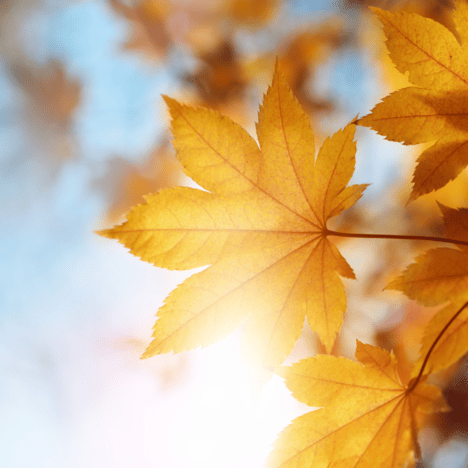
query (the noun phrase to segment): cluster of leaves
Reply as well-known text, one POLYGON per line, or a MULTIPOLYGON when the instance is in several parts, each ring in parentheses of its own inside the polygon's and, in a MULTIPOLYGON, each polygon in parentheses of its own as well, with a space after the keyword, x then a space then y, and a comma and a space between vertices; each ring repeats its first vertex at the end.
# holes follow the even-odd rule
POLYGON ((437 141, 418 158, 410 201, 444 186, 468 164, 465 95, 468 91, 467 56, 463 46, 468 39, 468 4, 458 0, 452 16, 462 45, 450 31, 436 21, 411 13, 373 9, 384 27, 390 57, 400 72, 407 73, 412 86, 389 95, 366 116, 356 120, 324 141, 316 158, 314 135, 306 114, 281 73, 279 63, 261 106, 256 127, 258 144, 242 127, 213 110, 189 107, 165 96, 171 116, 175 150, 186 174, 205 190, 177 186, 146 197, 146 203, 134 207, 124 223, 100 234, 118 240, 143 260, 160 267, 181 270, 210 265, 178 286, 167 298, 154 327, 153 340, 143 356, 188 350, 217 342, 246 321, 243 342, 244 355, 260 369, 271 369, 283 376, 294 397, 308 405, 322 407, 295 420, 279 437, 266 465, 273 468, 324 467, 396 467, 413 465, 420 456, 417 436, 428 414, 449 410, 440 388, 426 383, 431 374, 448 368, 468 351, 468 266, 468 209, 453 209, 440 204, 446 237, 353 233, 330 230, 327 221, 356 204, 367 185, 348 185, 354 171, 356 147, 354 140, 355 125, 370 127, 390 140, 411 144, 437 141), (342 325, 347 302, 342 278, 354 278, 353 271, 330 237, 412 239, 453 244, 455 248, 433 248, 418 256, 413 264, 386 287, 400 291, 424 307, 446 305, 431 319, 421 342, 420 356, 407 378, 400 375, 394 353, 357 341, 356 361, 327 354, 316 355, 289 366, 281 367, 301 334, 305 317, 329 354, 342 325))

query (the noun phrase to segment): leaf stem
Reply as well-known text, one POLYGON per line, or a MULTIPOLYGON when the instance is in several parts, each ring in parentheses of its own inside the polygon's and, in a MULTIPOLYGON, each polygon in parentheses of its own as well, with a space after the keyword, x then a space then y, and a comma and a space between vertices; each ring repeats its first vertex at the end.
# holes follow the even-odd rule
POLYGON ((444 327, 439 333, 429 349, 426 355, 420 370, 417 376, 413 381, 409 388, 407 390, 408 393, 412 391, 416 387, 420 380, 424 372, 424 370, 428 362, 430 356, 433 351, 443 335, 450 326, 454 321, 468 305, 468 302, 465 302, 461 308, 454 314, 444 327))
POLYGON ((433 236, 405 235, 383 234, 376 234, 354 233, 350 233, 328 230, 327 228, 324 232, 324 236, 334 236, 354 238, 363 238, 386 239, 418 240, 438 242, 449 243, 468 246, 468 241, 465 241, 433 236))
MULTIPOLYGON (((464 241, 460 240, 431 236, 407 235, 379 234, 347 233, 325 229, 324 234, 326 236, 334 236, 354 238, 392 239, 429 241, 464 245, 468 245, 468 241, 464 241)), ((437 336, 433 342, 426 355, 420 370, 416 378, 412 382, 406 391, 409 393, 415 389, 422 377, 426 366, 433 351, 443 335, 454 321, 468 305, 467 301, 451 318, 437 336)))

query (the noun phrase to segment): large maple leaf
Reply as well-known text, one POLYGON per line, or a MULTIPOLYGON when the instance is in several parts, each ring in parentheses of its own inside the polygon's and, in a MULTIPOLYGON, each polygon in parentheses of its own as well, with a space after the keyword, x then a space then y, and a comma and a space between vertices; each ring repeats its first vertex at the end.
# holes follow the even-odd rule
POLYGON ((314 137, 306 115, 291 92, 277 67, 273 80, 260 109, 257 130, 261 151, 252 137, 237 124, 211 110, 190 108, 166 97, 171 115, 175 149, 186 173, 206 191, 185 187, 171 188, 146 197, 146 204, 135 206, 123 224, 100 234, 117 239, 143 260, 169 269, 188 269, 208 265, 212 265, 189 278, 171 293, 158 313, 152 341, 143 357, 172 351, 179 352, 210 344, 224 337, 236 328, 248 317, 244 337, 244 349, 257 363, 270 367, 280 365, 289 354, 301 333, 305 317, 329 351, 341 326, 346 304, 344 287, 339 275, 354 279, 353 271, 334 245, 327 238, 327 220, 353 205, 361 197, 365 184, 346 187, 354 171, 355 160, 354 125, 349 125, 324 142, 315 162, 314 137))
POLYGON ((436 21, 409 13, 391 13, 377 8, 373 8, 383 25, 390 57, 400 72, 409 72, 408 79, 415 86, 402 89, 391 94, 375 107, 370 114, 358 120, 357 124, 370 127, 391 141, 397 141, 409 145, 435 141, 434 145, 427 149, 420 155, 413 179, 413 187, 410 200, 442 187, 457 176, 468 165, 468 53, 465 48, 468 42, 468 3, 458 0, 452 16, 461 40, 462 46, 450 31, 436 21))
POLYGON ((302 360, 288 367, 279 368, 277 372, 286 379, 286 384, 296 399, 310 406, 324 407, 308 413, 294 420, 279 436, 266 464, 268 468, 374 468, 394 468, 413 465, 414 459, 418 457, 419 451, 416 435, 426 413, 448 410, 440 389, 416 380, 410 381, 409 385, 402 384, 397 372, 397 362, 394 355, 384 350, 358 341, 356 352, 357 362, 334 356, 320 355, 302 360))

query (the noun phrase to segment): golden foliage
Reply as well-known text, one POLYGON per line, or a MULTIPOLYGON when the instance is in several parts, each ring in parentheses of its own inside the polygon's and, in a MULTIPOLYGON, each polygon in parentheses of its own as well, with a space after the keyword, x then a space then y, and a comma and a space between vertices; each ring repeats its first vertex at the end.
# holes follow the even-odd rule
POLYGON ((212 264, 209 268, 192 276, 169 295, 159 312, 151 343, 144 356, 173 351, 178 352, 213 343, 230 333, 248 317, 244 338, 244 348, 249 356, 263 366, 274 367, 283 362, 300 336, 305 316, 329 351, 341 326, 346 304, 344 288, 339 276, 354 278, 352 270, 333 244, 327 238, 327 220, 353 205, 360 197, 366 185, 347 186, 354 170, 355 159, 354 126, 350 125, 324 142, 315 162, 314 137, 307 118, 277 68, 273 81, 260 108, 257 132, 260 146, 238 125, 213 111, 184 106, 169 98, 165 98, 171 112, 175 149, 186 174, 207 191, 183 187, 168 189, 147 197, 146 204, 135 207, 129 214, 125 223, 100 234, 120 240, 134 254, 158 266, 173 269, 186 269, 212 264))
MULTIPOLYGON (((403 291, 407 296, 425 306, 432 306, 452 301, 433 317, 426 330, 422 342, 420 357, 413 371, 419 372, 427 355, 432 350, 426 366, 426 373, 436 372, 450 366, 466 353, 468 340, 468 311, 463 306, 468 297, 467 245, 459 245, 460 249, 440 248, 430 250, 416 258, 416 263, 410 265, 402 275, 391 282, 387 287, 403 291), (435 342, 435 347, 431 349, 435 342)), ((468 241, 468 210, 464 209, 457 210, 440 205, 443 214, 446 236, 454 240, 468 241)))
POLYGON ((461 0, 456 2, 453 18, 462 41, 460 45, 454 35, 442 25, 430 19, 407 13, 392 13, 382 10, 374 9, 383 25, 390 57, 400 72, 408 72, 409 81, 416 86, 402 89, 391 94, 375 107, 371 114, 358 120, 358 124, 370 127, 390 140, 412 145, 436 140, 435 144, 420 155, 413 179, 413 189, 410 200, 440 188, 456 177, 468 163, 467 138, 466 132, 468 77, 467 71, 468 57, 463 47, 464 39, 468 35, 464 19, 468 16, 468 5, 461 0))
POLYGON ((431 320, 426 330, 421 343, 420 357, 413 370, 413 375, 416 375, 421 369, 425 358, 436 339, 443 330, 443 335, 432 350, 424 371, 426 374, 437 372, 450 366, 461 358, 467 352, 468 334, 468 312, 465 308, 456 316, 466 301, 466 300, 456 300, 439 311, 431 320))
MULTIPOLYGON (((468 209, 452 209, 440 204, 447 237, 412 235, 363 234, 328 230, 327 222, 355 204, 367 185, 348 185, 355 168, 355 124, 370 127, 388 139, 410 145, 435 142, 421 154, 414 175, 411 200, 447 185, 468 163, 467 105, 468 59, 464 47, 468 37, 468 4, 458 0, 452 16, 455 27, 451 28, 413 13, 373 9, 383 25, 391 60, 412 84, 389 95, 370 113, 326 139, 315 157, 315 137, 304 109, 322 110, 331 108, 330 102, 312 98, 304 90, 316 67, 351 38, 339 24, 333 23, 296 35, 284 43, 271 84, 259 110, 256 141, 243 128, 215 110, 190 107, 165 96, 172 119, 174 146, 184 172, 202 188, 173 187, 145 196, 146 202, 133 207, 124 223, 99 233, 120 242, 143 260, 164 268, 182 270, 205 266, 170 293, 157 315, 153 339, 142 357, 189 350, 214 343, 244 324, 243 353, 258 369, 277 370, 298 401, 323 408, 300 417, 282 432, 266 465, 271 468, 411 467, 420 456, 417 436, 427 414, 448 410, 440 389, 426 384, 428 375, 454 364, 468 349, 468 254, 468 209), (280 369, 301 335, 305 317, 329 354, 343 321, 347 300, 341 277, 354 278, 354 272, 331 240, 330 236, 413 240, 415 244, 430 241, 456 244, 456 248, 433 248, 417 256, 415 262, 386 287, 399 290, 423 307, 442 306, 429 323, 429 313, 405 324, 394 329, 407 335, 399 338, 399 362, 391 352, 358 342, 355 361, 323 354, 280 369), (420 356, 414 367, 406 352, 414 335, 421 344, 420 356)), ((253 75, 267 67, 271 57, 267 54, 248 63, 237 51, 231 27, 236 22, 255 28, 272 17, 278 2, 255 3, 249 0, 221 2, 201 21, 202 4, 192 3, 186 29, 178 35, 172 30, 174 9, 171 2, 153 8, 150 0, 120 10, 140 28, 156 24, 168 43, 157 48, 163 55, 176 41, 191 43, 200 65, 183 77, 195 89, 198 103, 223 110, 243 97, 253 75), (218 23, 221 12, 227 17, 218 23)), ((129 173, 127 181, 132 187, 123 198, 143 193, 147 188, 145 178, 129 173)), ((442 226, 429 209, 430 222, 413 222, 435 231, 442 226)), ((393 255, 394 268, 400 268, 403 255, 393 255)))
POLYGON ((448 248, 439 248, 430 250, 416 258, 416 263, 409 266, 403 274, 388 285, 388 288, 402 291, 410 298, 418 301, 421 305, 428 306, 435 306, 457 297, 467 294, 468 284, 468 257, 466 252, 448 248))
POLYGON ((324 407, 306 414, 294 420, 280 435, 266 464, 267 468, 289 468, 304 467, 325 468, 332 467, 361 468, 392 468, 414 465, 414 458, 420 454, 416 437, 425 413, 448 410, 439 388, 419 382, 415 386, 413 381, 406 385, 402 384, 397 372, 397 363, 394 355, 380 348, 357 342, 356 357, 359 362, 332 356, 322 355, 302 360, 289 367, 280 368, 278 373, 285 378, 286 384, 296 399, 310 406, 324 407))

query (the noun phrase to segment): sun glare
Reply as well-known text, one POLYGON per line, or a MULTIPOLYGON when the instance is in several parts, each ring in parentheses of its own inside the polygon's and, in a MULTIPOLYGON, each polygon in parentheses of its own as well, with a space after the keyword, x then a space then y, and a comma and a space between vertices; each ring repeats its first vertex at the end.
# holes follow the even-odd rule
POLYGON ((292 398, 288 398, 289 392, 280 378, 275 376, 270 382, 265 385, 257 397, 248 381, 240 356, 239 346, 237 337, 231 337, 218 344, 199 352, 196 362, 197 381, 194 382, 192 392, 188 391, 190 397, 185 400, 173 416, 168 435, 171 453, 176 463, 177 468, 237 468, 241 466, 246 468, 262 466, 265 458, 271 449, 271 445, 282 428, 302 411, 292 398))

